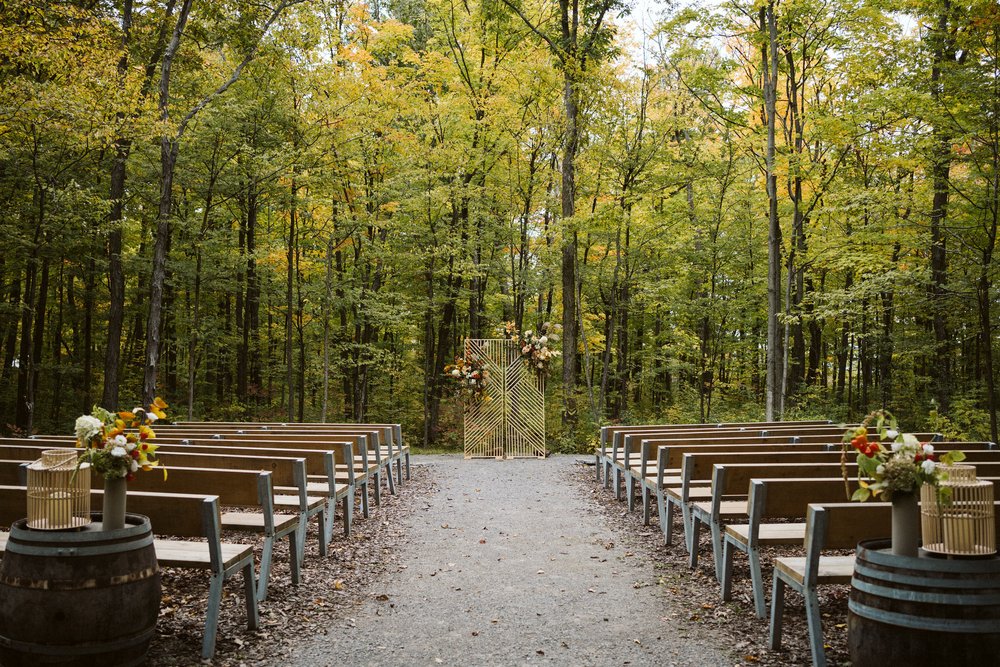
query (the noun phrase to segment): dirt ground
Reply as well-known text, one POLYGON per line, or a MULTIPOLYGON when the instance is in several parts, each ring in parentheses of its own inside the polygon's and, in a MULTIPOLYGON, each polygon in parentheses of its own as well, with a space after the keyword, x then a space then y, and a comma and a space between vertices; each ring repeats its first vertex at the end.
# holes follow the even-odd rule
MULTIPOLYGON (((745 562, 739 562, 733 603, 723 603, 707 558, 692 572, 680 540, 665 548, 658 526, 642 527, 640 512, 631 513, 594 479, 594 467, 581 465, 582 457, 554 456, 544 460, 496 461, 414 456, 413 478, 364 520, 358 516, 353 537, 336 536, 329 557, 320 559, 311 533, 301 586, 290 587, 282 544, 268 600, 261 604, 261 630, 248 632, 242 610, 238 578, 227 586, 214 665, 510 665, 533 664, 601 665, 809 665, 802 601, 788 593, 783 651, 767 651, 767 623, 753 616, 745 562)), ((153 665, 186 665, 198 663, 207 579, 200 573, 164 571, 164 604, 148 662, 153 665)), ((846 589, 823 593, 824 625, 831 666, 846 662, 846 589)))

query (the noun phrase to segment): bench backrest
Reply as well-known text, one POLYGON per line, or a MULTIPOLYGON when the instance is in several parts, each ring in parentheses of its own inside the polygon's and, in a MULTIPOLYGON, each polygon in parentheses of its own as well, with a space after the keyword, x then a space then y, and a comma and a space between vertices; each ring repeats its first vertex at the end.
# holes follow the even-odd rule
MULTIPOLYGON (((750 480, 755 478, 806 477, 814 477, 808 470, 810 466, 817 472, 825 476, 829 466, 815 464, 827 464, 841 461, 839 452, 819 453, 811 460, 804 453, 781 454, 771 458, 766 454, 749 454, 729 455, 714 465, 712 476, 713 495, 716 491, 723 496, 744 496, 748 494, 750 480), (800 475, 794 465, 775 465, 775 463, 786 464, 800 464, 808 471, 800 475)), ((974 464, 979 477, 1000 475, 1000 458, 996 458, 991 451, 985 453, 990 457, 983 461, 979 457, 980 452, 968 452, 968 460, 962 463, 974 464)), ((847 464, 856 464, 856 458, 851 455, 847 460, 847 464)))
MULTIPOLYGON (((221 459, 217 465, 202 459, 191 465, 177 463, 186 467, 226 467, 242 469, 270 469, 265 462, 275 458, 304 459, 307 474, 328 477, 334 477, 335 466, 338 460, 345 462, 352 460, 351 445, 343 445, 331 451, 304 449, 280 449, 274 448, 185 445, 157 442, 160 447, 157 455, 165 455, 171 452, 208 455, 221 459), (254 463, 240 464, 241 457, 246 457, 254 463)), ((42 452, 55 446, 61 446, 66 443, 44 443, 44 441, 23 439, 0 439, 0 459, 18 459, 30 461, 40 458, 42 452), (19 444, 4 444, 14 442, 19 444)), ((279 481, 276 475, 274 483, 278 485, 288 485, 292 482, 279 481)))
POLYGON ((268 431, 281 430, 314 432, 315 431, 336 433, 341 431, 364 430, 377 430, 381 432, 384 441, 391 441, 395 444, 402 444, 401 424, 395 424, 322 423, 306 422, 297 423, 277 422, 212 422, 178 421, 171 425, 179 428, 214 429, 220 432, 235 431, 268 431))
MULTIPOLYGON (((128 496, 128 511, 149 516, 155 534, 180 537, 206 537, 205 518, 211 519, 211 515, 219 516, 218 496, 199 494, 177 494, 149 493, 130 490, 128 496)), ((0 527, 9 528, 13 522, 26 516, 26 487, 18 485, 0 485, 0 527)), ((93 490, 91 496, 91 509, 98 513, 103 505, 103 490, 93 490)), ((218 526, 218 517, 214 522, 218 526)))
POLYGON ((746 429, 757 430, 780 426, 814 426, 830 425, 829 421, 810 420, 806 421, 776 422, 737 422, 701 424, 703 423, 644 425, 611 425, 601 427, 600 437, 601 444, 610 444, 615 435, 621 433, 654 432, 695 431, 717 429, 726 429, 737 430, 746 429))

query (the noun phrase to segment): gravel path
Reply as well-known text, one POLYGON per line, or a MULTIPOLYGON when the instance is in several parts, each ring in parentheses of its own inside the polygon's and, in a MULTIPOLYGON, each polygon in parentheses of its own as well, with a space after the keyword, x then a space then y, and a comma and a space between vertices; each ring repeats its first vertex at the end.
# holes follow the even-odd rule
POLYGON ((396 567, 376 582, 373 594, 347 619, 330 628, 328 635, 298 644, 281 665, 510 665, 533 664, 601 665, 731 665, 722 640, 692 633, 671 608, 671 597, 658 585, 652 564, 626 549, 580 488, 569 481, 578 458, 558 455, 545 460, 492 461, 437 457, 413 457, 416 464, 429 466, 436 484, 429 495, 415 498, 407 519, 408 540, 401 546, 396 567))

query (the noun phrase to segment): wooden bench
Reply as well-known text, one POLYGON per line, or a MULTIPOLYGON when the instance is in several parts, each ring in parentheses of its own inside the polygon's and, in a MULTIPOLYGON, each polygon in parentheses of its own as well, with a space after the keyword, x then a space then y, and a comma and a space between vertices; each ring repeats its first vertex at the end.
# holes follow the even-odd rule
POLYGON ((232 429, 248 431, 253 429, 262 430, 285 429, 300 431, 336 433, 342 431, 353 429, 378 429, 384 433, 383 441, 392 442, 393 450, 399 454, 401 460, 397 461, 396 479, 399 483, 403 483, 403 475, 402 464, 406 465, 406 479, 410 479, 410 447, 403 439, 403 427, 399 424, 337 424, 317 422, 287 423, 283 422, 175 422, 178 428, 213 426, 218 429, 232 429))
MULTIPOLYGON (((883 537, 891 533, 891 503, 826 503, 809 505, 806 517, 806 535, 804 543, 805 556, 783 556, 775 559, 774 568, 769 640, 771 650, 780 650, 783 622, 785 589, 790 588, 804 597, 809 641, 814 667, 824 667, 826 663, 821 614, 817 593, 818 586, 824 584, 849 584, 853 575, 855 554, 843 556, 823 553, 830 550, 855 549, 860 541, 883 537)), ((1000 501, 995 501, 995 518, 1000 528, 1000 501)))
MULTIPOLYGON (((636 486, 642 488, 655 479, 660 463, 661 451, 665 449, 669 451, 689 447, 727 447, 737 451, 742 448, 777 446, 802 445, 801 450, 828 449, 839 446, 841 436, 827 433, 810 433, 802 435, 774 435, 731 437, 723 437, 718 439, 689 441, 639 438, 627 436, 623 448, 625 456, 624 465, 628 466, 626 481, 626 491, 630 511, 634 510, 636 486)), ((662 462, 666 474, 670 474, 671 469, 679 467, 679 463, 666 459, 662 462)), ((643 500, 644 521, 647 521, 649 495, 644 493, 643 500)))
MULTIPOLYGON (((304 491, 298 494, 298 513, 294 515, 276 513, 274 507, 273 476, 284 483, 293 483, 296 479, 298 488, 304 487, 304 462, 300 459, 271 459, 265 466, 270 470, 257 469, 190 468, 171 466, 166 482, 158 471, 138 475, 129 484, 129 498, 133 492, 177 493, 218 495, 224 505, 259 509, 259 512, 229 511, 221 514, 221 526, 226 529, 263 535, 257 593, 260 601, 266 599, 272 568, 274 544, 283 538, 288 538, 291 583, 297 586, 300 580, 300 570, 304 555, 304 539, 307 519, 317 512, 311 509, 304 491)), ((0 482, 10 485, 23 485, 22 472, 23 461, 0 461, 0 482)), ((92 483, 95 489, 103 486, 103 479, 98 475, 92 475, 92 483)))
POLYGON ((597 482, 600 482, 603 474, 605 488, 610 487, 610 481, 608 473, 610 469, 609 452, 608 447, 613 447, 616 439, 626 434, 641 433, 671 433, 681 431, 701 431, 715 429, 733 429, 738 430, 747 428, 759 430, 769 426, 788 425, 816 425, 831 424, 829 421, 794 421, 790 422, 749 422, 715 423, 666 424, 652 425, 616 425, 602 426, 599 435, 599 443, 595 449, 596 469, 597 482))
MULTIPOLYGON (((661 438, 674 441, 683 441, 697 442, 716 437, 733 437, 748 436, 759 437, 769 432, 778 435, 809 429, 835 429, 830 423, 814 424, 804 424, 795 422, 775 423, 762 422, 743 424, 724 424, 697 427, 685 426, 680 428, 662 427, 607 427, 606 439, 602 445, 604 449, 603 456, 607 470, 614 473, 615 462, 621 463, 619 450, 624 444, 625 438, 639 436, 639 438, 661 438)), ((612 481, 606 470, 605 477, 605 487, 609 487, 612 481)), ((618 483, 618 474, 613 482, 618 483)))
POLYGON ((410 479, 410 449, 408 444, 403 441, 401 424, 343 424, 321 423, 301 423, 215 422, 179 422, 170 428, 183 429, 202 429, 224 434, 229 433, 237 434, 269 431, 273 432, 301 434, 363 434, 376 433, 390 458, 397 463, 396 479, 399 484, 403 482, 403 463, 406 468, 405 479, 410 479))
POLYGON ((680 485, 683 459, 685 453, 738 452, 754 453, 759 452, 830 452, 834 446, 829 444, 780 443, 782 444, 757 444, 715 445, 711 444, 658 446, 656 450, 657 461, 650 466, 650 461, 643 459, 640 469, 642 485, 643 519, 645 525, 649 525, 651 502, 655 496, 661 526, 666 544, 670 544, 672 535, 673 505, 667 504, 664 492, 665 487, 680 485))
MULTIPOLYGON (((674 507, 681 508, 687 546, 690 553, 691 541, 691 517, 688 503, 693 500, 704 500, 710 498, 710 484, 712 472, 712 466, 715 462, 706 457, 710 454, 697 452, 699 458, 687 461, 688 455, 684 447, 668 449, 666 453, 661 446, 656 482, 657 498, 660 505, 659 512, 665 526, 665 541, 670 544, 670 530, 674 507), (682 458, 680 476, 668 475, 672 470, 666 467, 672 461, 671 456, 679 453, 682 458), (684 466, 698 466, 689 470, 684 466), (698 487, 706 487, 699 490, 694 490, 698 487)), ((825 446, 828 451, 836 451, 838 462, 841 443, 825 446)), ((721 455, 726 454, 727 447, 723 446, 711 450, 721 455)), ((942 448, 960 448, 962 444, 946 443, 942 448)), ((773 445, 777 451, 787 447, 795 448, 799 445, 773 445)), ((758 445, 762 451, 768 451, 769 445, 758 445)))
MULTIPOLYGON (((244 587, 244 601, 249 629, 254 632, 259 626, 258 606, 255 585, 253 548, 249 545, 226 543, 221 540, 221 518, 219 498, 213 495, 148 493, 129 491, 129 510, 149 517, 156 534, 187 538, 201 538, 197 541, 154 539, 154 546, 158 563, 162 567, 208 570, 210 580, 201 657, 208 661, 214 656, 223 591, 225 581, 238 574, 242 574, 244 587)), ((8 527, 15 521, 23 517, 26 498, 26 488, 22 486, 0 486, 0 524, 8 527)), ((93 491, 91 501, 92 507, 99 511, 103 497, 102 491, 93 491)), ((7 536, 4 532, 0 547, 6 548, 7 536)))
MULTIPOLYGON (((344 535, 350 535, 354 503, 355 481, 353 467, 348 468, 342 480, 336 478, 336 467, 338 462, 353 460, 352 445, 334 446, 332 450, 294 449, 222 446, 215 440, 210 445, 182 444, 158 441, 160 454, 171 452, 211 455, 188 467, 221 467, 255 469, 268 469, 267 461, 273 457, 303 459, 306 465, 307 481, 307 490, 310 495, 326 495, 328 499, 325 533, 326 539, 332 539, 335 516, 335 507, 338 502, 343 503, 344 535), (239 463, 232 457, 248 457, 252 463, 245 465, 239 463), (213 462, 216 457, 221 458, 218 464, 213 462)), ((66 442, 32 439, 0 438, 0 458, 21 458, 25 460, 36 460, 46 448, 67 446, 66 442)), ((275 491, 282 494, 278 501, 283 501, 287 493, 297 494, 294 485, 275 480, 275 491)), ((290 503, 278 507, 298 507, 298 501, 295 497, 290 503)))
MULTIPOLYGON (((735 434, 731 432, 694 437, 648 437, 648 435, 635 434, 625 435, 618 455, 624 468, 626 482, 630 479, 633 484, 641 480, 640 472, 643 468, 643 461, 651 462, 655 468, 657 457, 657 448, 661 446, 710 444, 716 445, 771 444, 793 443, 798 444, 827 444, 841 441, 843 430, 839 427, 825 427, 806 427, 778 430, 767 430, 752 434, 743 433, 735 434)), ((626 489, 631 493, 633 489, 626 489)))
MULTIPOLYGON (((692 569, 697 563, 700 526, 704 524, 710 527, 716 576, 722 582, 723 570, 723 525, 733 520, 745 520, 749 512, 749 486, 752 479, 762 477, 841 477, 839 469, 831 471, 829 463, 840 463, 841 457, 839 452, 811 454, 806 453, 782 454, 723 454, 713 468, 709 500, 696 500, 691 503, 690 517, 693 535, 690 562, 692 569)), ((974 463, 980 476, 989 477, 1000 475, 1000 459, 995 451, 983 451, 972 449, 967 454, 967 463, 974 463)), ((852 480, 856 478, 857 467, 853 456, 847 463, 848 474, 852 480)), ((802 503, 802 517, 807 503, 802 503)), ((849 500, 848 496, 837 500, 849 500)))
POLYGON ((372 490, 372 496, 376 505, 381 505, 381 483, 388 464, 381 456, 381 451, 365 436, 344 436, 337 439, 325 436, 300 436, 294 435, 284 436, 271 433, 198 435, 188 434, 183 437, 172 432, 162 435, 158 432, 157 442, 177 442, 183 444, 192 444, 207 445, 223 443, 227 446, 331 450, 348 445, 353 447, 353 462, 349 465, 347 461, 338 458, 336 470, 344 481, 349 469, 353 469, 361 496, 363 517, 367 518, 369 514, 368 492, 372 490), (371 479, 375 484, 368 484, 371 479))
MULTIPOLYGON (((310 470, 309 484, 328 484, 332 474, 334 485, 334 496, 331 500, 331 506, 345 496, 337 493, 338 487, 343 493, 345 484, 350 494, 350 501, 345 501, 345 511, 349 504, 352 512, 356 493, 360 496, 362 516, 366 518, 370 517, 369 502, 369 484, 375 464, 370 463, 367 449, 362 449, 359 455, 352 442, 287 442, 283 440, 260 440, 242 436, 230 438, 176 438, 172 436, 156 440, 162 447, 178 445, 195 447, 202 451, 224 451, 259 452, 266 456, 280 451, 297 452, 313 451, 325 457, 322 472, 316 469, 310 470)), ((313 486, 310 493, 318 493, 320 488, 313 486)), ((376 491, 374 495, 377 503, 379 495, 376 491)))

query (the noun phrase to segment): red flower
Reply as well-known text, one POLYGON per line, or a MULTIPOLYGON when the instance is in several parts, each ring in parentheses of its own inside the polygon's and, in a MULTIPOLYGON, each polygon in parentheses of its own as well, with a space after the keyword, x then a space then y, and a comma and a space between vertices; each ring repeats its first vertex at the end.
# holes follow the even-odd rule
POLYGON ((134 473, 131 473, 131 472, 126 475, 126 481, 132 481, 136 478, 135 477, 134 473))

